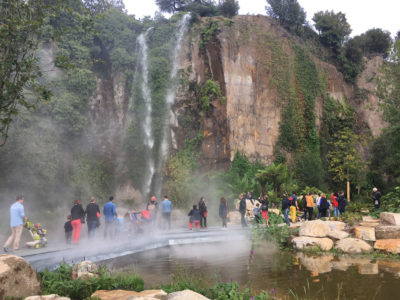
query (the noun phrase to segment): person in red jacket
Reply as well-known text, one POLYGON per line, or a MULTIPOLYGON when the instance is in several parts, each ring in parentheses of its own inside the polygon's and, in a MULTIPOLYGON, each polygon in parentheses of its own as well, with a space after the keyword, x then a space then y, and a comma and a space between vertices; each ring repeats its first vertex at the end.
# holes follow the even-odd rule
POLYGON ((339 213, 337 197, 338 197, 337 193, 332 193, 331 195, 331 199, 333 210, 334 217, 339 217, 340 213, 339 213))

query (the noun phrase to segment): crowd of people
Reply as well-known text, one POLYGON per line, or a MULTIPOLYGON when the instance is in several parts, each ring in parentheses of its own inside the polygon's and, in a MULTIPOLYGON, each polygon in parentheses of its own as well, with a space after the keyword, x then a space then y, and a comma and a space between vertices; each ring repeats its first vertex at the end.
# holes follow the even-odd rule
MULTIPOLYGON (((134 209, 118 215, 113 196, 110 196, 108 202, 103 206, 104 224, 104 238, 113 238, 123 233, 135 233, 142 232, 147 227, 151 229, 157 226, 166 230, 171 229, 171 214, 174 206, 166 194, 160 206, 155 196, 152 196, 144 209, 140 211, 134 209), (161 222, 157 223, 159 211, 161 209, 161 222)), ((294 192, 289 196, 283 193, 281 206, 285 221, 288 226, 296 220, 300 200, 303 213, 300 220, 312 220, 314 216, 314 207, 317 208, 316 218, 329 217, 340 217, 345 213, 347 202, 343 191, 331 194, 329 198, 323 192, 314 197, 311 193, 305 194, 298 198, 294 192)), ((101 211, 93 196, 85 210, 79 200, 75 200, 64 226, 66 243, 78 244, 82 228, 82 224, 87 223, 88 235, 89 239, 93 238, 96 230, 100 227, 101 211)), ((258 200, 254 200, 252 193, 248 192, 245 196, 240 193, 238 207, 241 217, 241 227, 247 227, 246 214, 248 213, 247 200, 251 203, 255 222, 269 224, 268 218, 269 200, 268 194, 261 196, 258 200)), ((23 225, 26 220, 23 203, 24 196, 17 196, 16 202, 10 206, 10 218, 11 234, 4 245, 3 250, 8 253, 11 243, 14 251, 18 251, 23 225)), ((207 220, 208 210, 205 197, 201 197, 199 202, 188 213, 190 230, 203 228, 207 229, 207 220)), ((230 214, 227 200, 221 196, 218 212, 222 222, 222 228, 226 229, 230 214)), ((381 194, 377 188, 373 188, 373 201, 375 209, 379 209, 381 204, 381 194)))

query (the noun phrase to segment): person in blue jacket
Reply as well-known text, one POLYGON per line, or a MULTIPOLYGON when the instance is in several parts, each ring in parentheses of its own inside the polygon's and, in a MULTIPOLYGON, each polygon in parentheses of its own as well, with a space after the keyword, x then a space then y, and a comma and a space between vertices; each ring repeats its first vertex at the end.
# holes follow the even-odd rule
POLYGON ((116 207, 113 196, 109 196, 109 200, 104 206, 103 212, 105 219, 105 225, 104 236, 105 238, 109 237, 113 237, 113 236, 115 232, 115 220, 117 216, 116 207))
POLYGON ((173 207, 172 202, 169 200, 167 194, 166 196, 165 194, 164 199, 161 204, 162 211, 162 215, 164 222, 164 227, 170 229, 171 227, 171 214, 173 207))

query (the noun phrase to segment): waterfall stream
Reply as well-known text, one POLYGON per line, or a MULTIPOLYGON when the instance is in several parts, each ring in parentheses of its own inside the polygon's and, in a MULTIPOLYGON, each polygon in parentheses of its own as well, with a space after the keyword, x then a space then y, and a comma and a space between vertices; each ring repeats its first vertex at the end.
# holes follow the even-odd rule
POLYGON ((148 196, 152 182, 153 177, 155 170, 155 165, 152 153, 153 153, 154 141, 153 131, 152 124, 152 101, 151 92, 149 87, 148 68, 148 49, 146 40, 149 32, 152 30, 152 27, 146 30, 146 32, 139 35, 137 42, 139 47, 139 51, 138 51, 140 59, 139 64, 142 71, 142 76, 141 89, 143 100, 145 105, 144 114, 144 121, 142 124, 144 134, 144 138, 143 142, 145 146, 146 145, 148 153, 148 158, 146 171, 144 175, 144 182, 142 190, 143 196, 146 197, 148 196))
MULTIPOLYGON (((172 116, 171 107, 174 104, 177 84, 176 83, 178 70, 180 61, 179 59, 181 54, 183 41, 184 36, 187 31, 190 19, 190 14, 185 14, 179 22, 178 31, 176 35, 176 39, 175 44, 173 50, 173 58, 172 67, 170 75, 170 82, 171 84, 167 92, 166 97, 166 109, 167 113, 165 119, 163 123, 163 135, 161 143, 160 159, 158 160, 158 164, 157 169, 161 171, 163 165, 166 160, 168 153, 170 121, 172 116)), ((162 187, 162 176, 160 181, 155 188, 156 194, 160 195, 162 187)))

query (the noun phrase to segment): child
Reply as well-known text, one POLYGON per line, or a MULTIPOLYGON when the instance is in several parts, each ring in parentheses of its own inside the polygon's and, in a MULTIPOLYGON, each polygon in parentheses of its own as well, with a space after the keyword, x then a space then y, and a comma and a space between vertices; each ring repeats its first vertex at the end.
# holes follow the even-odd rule
POLYGON ((190 231, 191 229, 193 232, 193 223, 195 224, 197 229, 199 229, 201 217, 200 211, 198 210, 196 205, 193 205, 193 209, 189 212, 188 216, 190 217, 189 222, 190 231))
POLYGON ((67 223, 66 221, 64 225, 65 233, 66 243, 68 244, 72 244, 71 243, 73 228, 71 224, 71 217, 69 214, 67 217, 67 223))
POLYGON ((260 205, 258 202, 255 207, 253 209, 254 219, 256 223, 259 223, 260 221, 260 205))

